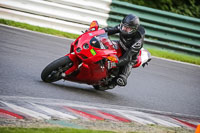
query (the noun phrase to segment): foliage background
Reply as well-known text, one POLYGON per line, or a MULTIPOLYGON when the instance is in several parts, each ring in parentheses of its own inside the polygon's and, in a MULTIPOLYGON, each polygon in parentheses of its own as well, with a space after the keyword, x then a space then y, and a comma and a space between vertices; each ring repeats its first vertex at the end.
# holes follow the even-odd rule
POLYGON ((144 6, 156 9, 167 11, 183 15, 193 17, 200 18, 200 0, 121 0, 119 1, 123 1, 138 5, 144 6))

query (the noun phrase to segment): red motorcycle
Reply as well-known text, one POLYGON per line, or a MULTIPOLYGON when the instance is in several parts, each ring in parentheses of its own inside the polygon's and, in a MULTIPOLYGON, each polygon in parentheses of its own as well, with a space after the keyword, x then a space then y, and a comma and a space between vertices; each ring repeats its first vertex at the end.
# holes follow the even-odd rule
MULTIPOLYGON (((45 82, 51 83, 62 79, 71 81, 75 82, 84 83, 91 85, 97 90, 102 90, 113 89, 116 85, 112 83, 118 74, 119 68, 115 65, 118 63, 118 59, 122 54, 119 44, 113 42, 109 40, 107 35, 104 30, 100 29, 99 28, 97 21, 93 21, 90 26, 89 30, 88 30, 77 38, 71 45, 70 53, 54 61, 45 67, 41 74, 41 79, 45 82)), ((138 67, 147 63, 150 59, 150 53, 146 50, 142 48, 138 57, 137 62, 133 67, 134 68, 138 67)))

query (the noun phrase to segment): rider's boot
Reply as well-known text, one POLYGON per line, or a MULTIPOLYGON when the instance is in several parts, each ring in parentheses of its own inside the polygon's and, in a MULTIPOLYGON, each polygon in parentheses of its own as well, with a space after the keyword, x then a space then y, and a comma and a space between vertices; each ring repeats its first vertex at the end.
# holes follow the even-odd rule
POLYGON ((130 74, 133 64, 133 62, 130 62, 126 64, 122 69, 121 75, 120 73, 116 80, 117 85, 122 86, 126 86, 127 82, 127 79, 130 74))

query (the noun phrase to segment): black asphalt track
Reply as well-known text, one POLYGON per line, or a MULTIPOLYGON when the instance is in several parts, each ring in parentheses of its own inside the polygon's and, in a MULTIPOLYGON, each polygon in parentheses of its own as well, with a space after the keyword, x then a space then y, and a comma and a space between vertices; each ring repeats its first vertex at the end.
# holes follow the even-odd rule
POLYGON ((199 116, 200 116, 200 67, 153 58, 148 67, 133 69, 128 81, 128 85, 125 87, 117 87, 114 89, 103 92, 94 90, 92 86, 64 81, 66 82, 61 81, 51 84, 45 83, 41 81, 40 76, 41 72, 46 65, 52 61, 68 53, 70 48, 71 39, 67 39, 44 35, 36 33, 3 26, 1 24, 0 29, 0 96, 26 96, 46 98, 51 98, 96 103, 126 106, 168 112, 199 116))

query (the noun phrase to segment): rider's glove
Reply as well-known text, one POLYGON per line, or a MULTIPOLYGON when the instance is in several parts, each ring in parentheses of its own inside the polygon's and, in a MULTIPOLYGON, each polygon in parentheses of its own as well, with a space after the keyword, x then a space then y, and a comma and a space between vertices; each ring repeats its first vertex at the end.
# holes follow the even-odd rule
POLYGON ((84 30, 86 31, 82 31, 80 32, 85 33, 89 31, 89 29, 84 30))
POLYGON ((145 63, 141 65, 144 67, 146 66, 144 65, 148 65, 148 62, 145 63))
POLYGON ((149 64, 147 63, 151 61, 151 60, 150 58, 148 61, 141 65, 144 67, 146 67, 144 66, 149 64))

